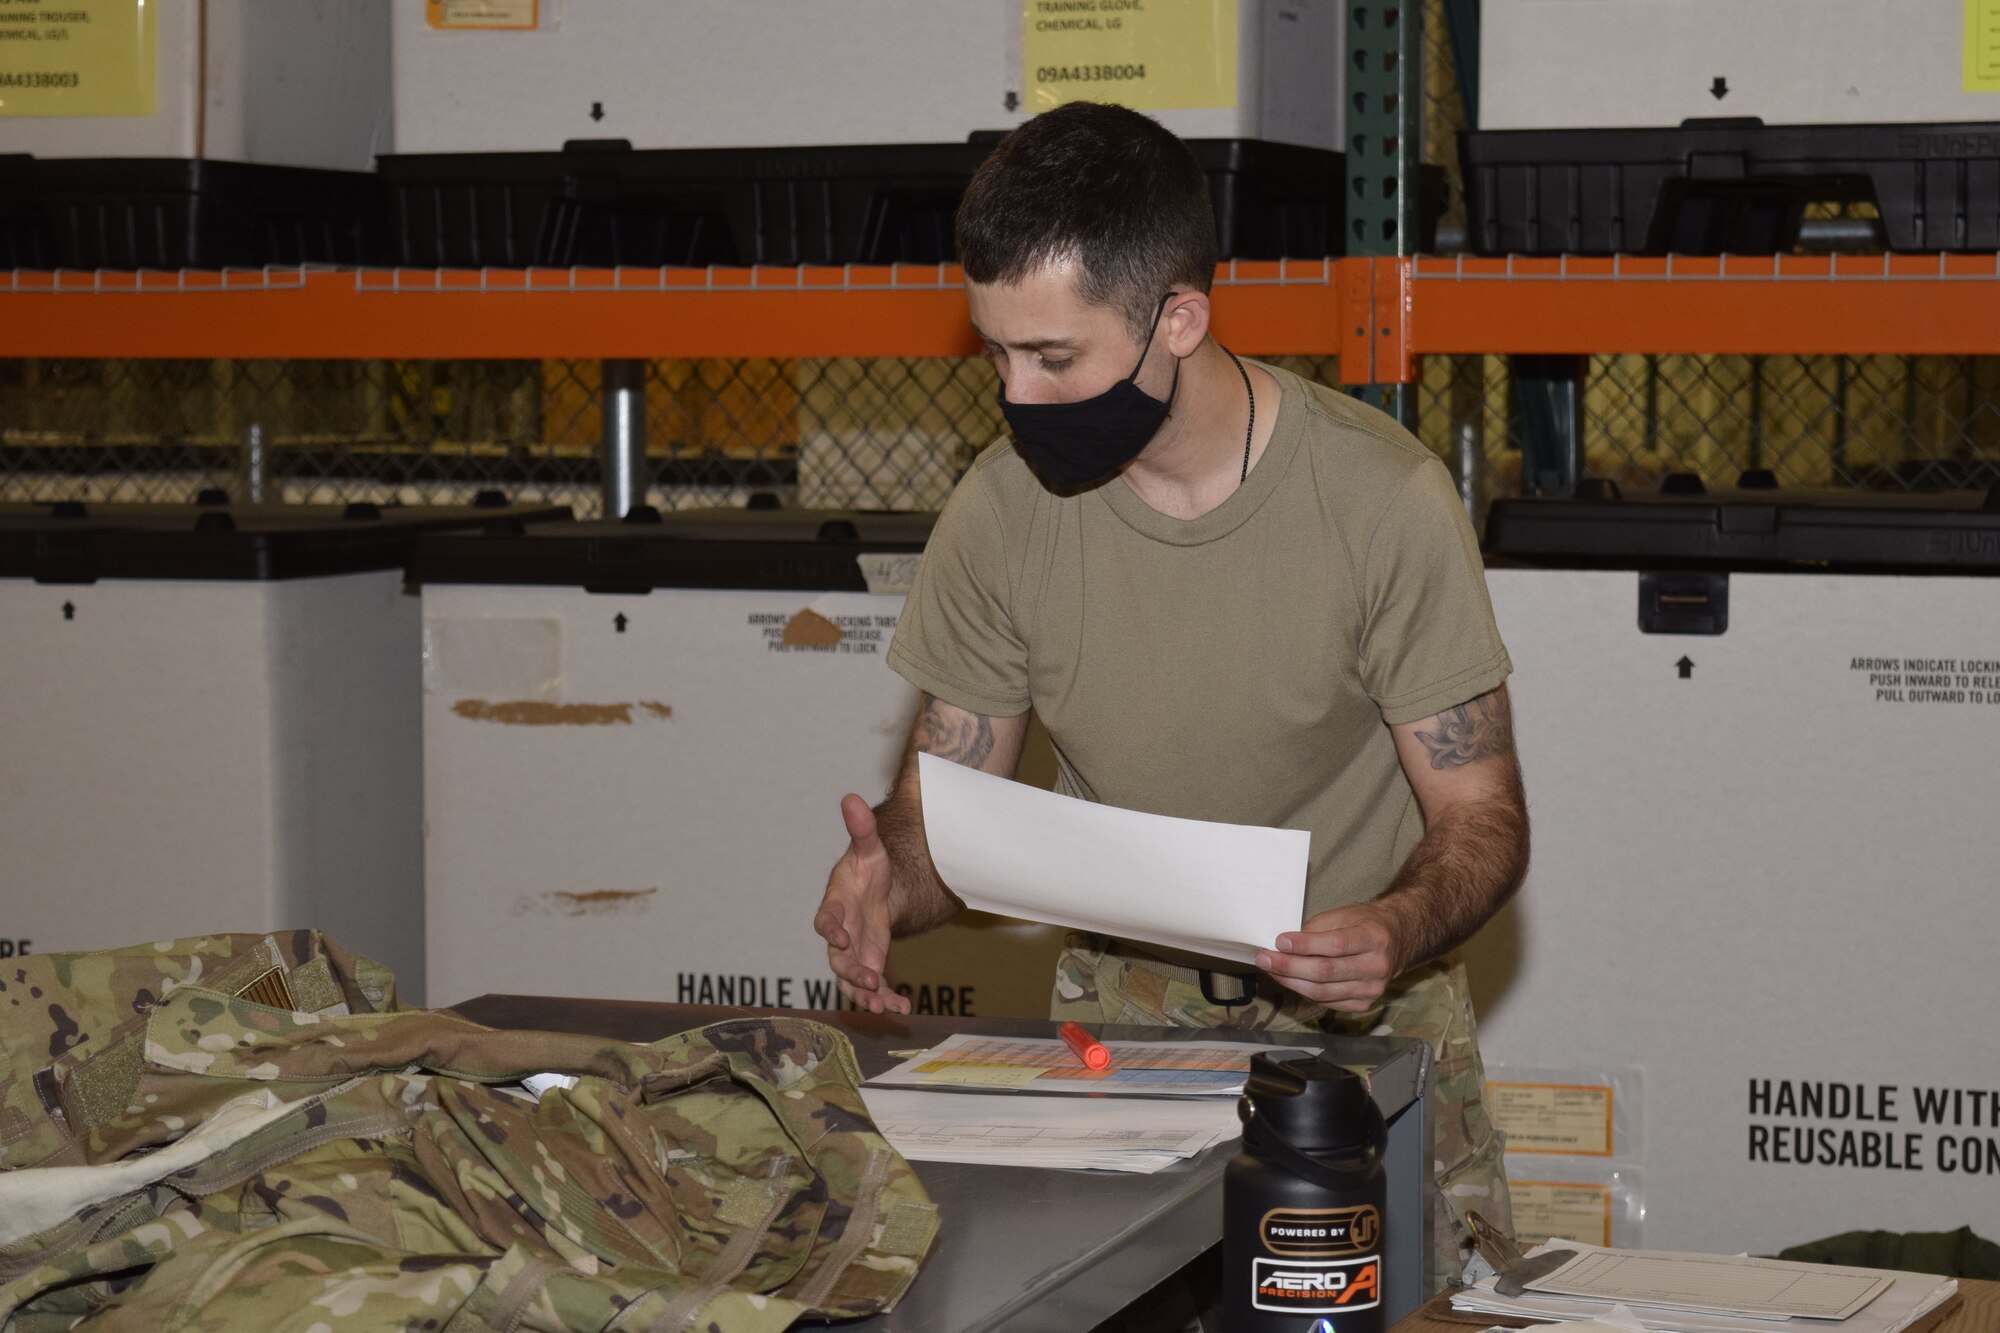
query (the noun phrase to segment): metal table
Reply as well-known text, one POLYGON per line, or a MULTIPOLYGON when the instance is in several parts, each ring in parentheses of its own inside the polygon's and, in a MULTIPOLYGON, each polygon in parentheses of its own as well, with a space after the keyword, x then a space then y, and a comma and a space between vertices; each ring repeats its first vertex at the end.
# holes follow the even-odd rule
MULTIPOLYGON (((924 1270, 900 1305, 890 1315, 849 1325, 859 1333, 1090 1329, 1218 1243, 1222 1234, 1222 1175, 1236 1145, 1232 1141, 1154 1175, 1104 1174, 922 1162, 914 1165, 944 1222, 924 1270)), ((1411 1039, 1105 1026, 1101 1036, 1127 1040, 1249 1039, 1321 1048, 1341 1064, 1364 1069, 1389 1126, 1385 1324, 1401 1319, 1419 1307, 1430 1214, 1422 1195, 1430 1164, 1429 1050, 1411 1039)), ((1055 1024, 1021 1020, 881 1015, 844 1011, 784 1011, 488 994, 455 1006, 456 1012, 487 1026, 575 1032, 642 1042, 745 1014, 786 1012, 834 1025, 851 1039, 864 1075, 871 1077, 899 1062, 889 1051, 932 1046, 955 1032, 1052 1037, 1055 1024)))

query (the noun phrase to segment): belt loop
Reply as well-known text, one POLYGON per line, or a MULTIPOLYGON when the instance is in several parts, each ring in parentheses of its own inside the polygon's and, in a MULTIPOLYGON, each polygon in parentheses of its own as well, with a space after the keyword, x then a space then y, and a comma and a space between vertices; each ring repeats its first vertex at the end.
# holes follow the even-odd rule
POLYGON ((1204 999, 1213 1004, 1226 1008, 1237 1008, 1255 1003, 1258 991, 1258 982, 1256 974, 1220 974, 1233 977, 1239 984, 1241 993, 1234 998, 1225 998, 1215 994, 1214 979, 1218 974, 1208 969, 1198 969, 1199 988, 1204 999))

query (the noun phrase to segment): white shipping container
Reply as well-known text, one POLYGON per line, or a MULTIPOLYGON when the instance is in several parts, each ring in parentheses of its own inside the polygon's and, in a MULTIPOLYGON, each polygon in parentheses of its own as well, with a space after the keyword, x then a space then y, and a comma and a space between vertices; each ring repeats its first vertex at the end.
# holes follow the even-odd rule
MULTIPOLYGON (((1488 573, 1498 623, 1518 670, 1510 685, 1535 838, 1532 870, 1517 899, 1467 947, 1490 1077, 1528 1066, 1555 1084, 1590 1084, 1602 1070, 1639 1069, 1644 1090, 1617 1108, 1641 1133, 1616 1156, 1643 1177, 1643 1244, 1654 1249, 1764 1253, 1848 1230, 2000 1232, 2000 1136, 1992 946, 1992 756, 2000 739, 2000 578, 1737 572, 1729 576, 1728 631, 1718 636, 1646 634, 1636 626, 1636 572, 1515 568, 1488 573)), ((1526 1155, 1511 1155, 1510 1170, 1544 1180, 1575 1180, 1526 1155)))
MULTIPOLYGON (((0 153, 29 153, 42 157, 141 157, 197 158, 362 171, 372 170, 374 154, 388 150, 390 127, 390 0, 151 0, 157 12, 157 108, 152 116, 0 116, 0 153)), ((414 0, 398 7, 421 16, 425 5, 414 0)))
MULTIPOLYGON (((975 132, 1012 129, 1032 113, 1023 86, 1023 24, 1034 21, 1019 0, 815 0, 565 0, 543 0, 534 30, 439 30, 420 3, 398 5, 394 14, 395 151, 401 153, 549 151, 572 139, 625 138, 636 148, 664 148, 960 142, 975 132)), ((1234 106, 1150 111, 1182 137, 1263 139, 1329 149, 1341 147, 1343 4, 1338 0, 1218 0, 1238 22, 1237 102, 1234 106)))
MULTIPOLYGON (((682 588, 606 596, 575 586, 427 583, 422 590, 426 667, 423 705, 427 980, 433 1003, 456 1003, 489 991, 827 1009, 839 1000, 813 920, 830 869, 847 844, 838 802, 849 790, 878 801, 892 785, 918 696, 882 659, 904 603, 901 594, 682 588), (808 623, 839 642, 829 647, 785 646, 786 632, 808 623)), ((887 970, 920 1012, 1043 1017, 1063 930, 977 916, 894 946, 887 970)))
POLYGON ((1544 0, 1486 0, 1481 10, 1479 129, 1673 127, 1692 117, 1756 117, 1771 125, 1968 122, 2000 119, 2000 91, 1965 91, 1966 6, 1956 0, 1544 0))
POLYGON ((0 955, 88 950, 206 933, 316 927, 394 969, 408 1000, 424 995, 418 609, 393 570, 281 581, 112 579, 76 586, 0 577, 0 685, 0 955))

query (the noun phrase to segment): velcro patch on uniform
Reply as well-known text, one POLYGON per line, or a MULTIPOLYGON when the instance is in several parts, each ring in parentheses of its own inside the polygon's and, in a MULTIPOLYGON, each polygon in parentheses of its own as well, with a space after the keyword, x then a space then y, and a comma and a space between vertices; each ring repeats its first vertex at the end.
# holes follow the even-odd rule
POLYGON ((324 955, 315 957, 292 971, 289 983, 299 1009, 324 1017, 335 1016, 327 1011, 338 1009, 341 1016, 347 1013, 344 995, 334 976, 330 962, 324 955))
POLYGON ((769 1212, 777 1193, 777 1187, 772 1182, 739 1175, 726 1189, 717 1213, 719 1220, 735 1227, 758 1226, 769 1212))
POLYGON ((134 1033, 80 1064, 67 1078, 66 1087, 79 1122, 78 1133, 86 1133, 124 1113, 138 1087, 143 1070, 143 1042, 134 1033))
POLYGON ((892 1206, 887 1212, 874 1247, 878 1252, 904 1257, 921 1257, 928 1249, 938 1228, 938 1214, 934 1205, 903 1201, 892 1206))

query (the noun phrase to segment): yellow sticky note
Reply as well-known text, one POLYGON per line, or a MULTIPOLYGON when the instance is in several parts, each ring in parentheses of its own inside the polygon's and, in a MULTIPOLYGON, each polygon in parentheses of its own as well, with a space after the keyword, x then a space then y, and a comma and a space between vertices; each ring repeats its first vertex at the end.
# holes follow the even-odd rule
POLYGON ((539 0, 426 0, 428 26, 444 30, 533 30, 539 25, 539 0))
POLYGON ((1966 0, 1964 68, 1964 91, 2000 91, 2000 0, 1966 0))
POLYGON ((60 9, 0 2, 0 116, 41 117, 94 116, 151 116, 157 111, 157 4, 138 0, 66 0, 60 9))
POLYGON ((1043 1071, 1031 1066, 976 1065, 950 1065, 926 1074, 927 1082, 966 1086, 979 1086, 1012 1088, 1025 1086, 1033 1082, 1043 1071))
POLYGON ((1611 1243, 1612 1188, 1608 1185, 1582 1182, 1562 1182, 1527 1180, 1509 1180, 1514 1235, 1524 1242, 1560 1238, 1608 1247, 1611 1243))
POLYGON ((1238 0, 1025 0, 1023 22, 1024 84, 1027 108, 1037 113, 1071 101, 1115 102, 1140 110, 1234 107, 1238 98, 1238 0))
POLYGON ((1592 1156, 1611 1156, 1614 1150, 1613 1133, 1614 1088, 1606 1085, 1510 1082, 1487 1082, 1486 1103, 1492 1121, 1507 1137, 1507 1151, 1592 1156))

